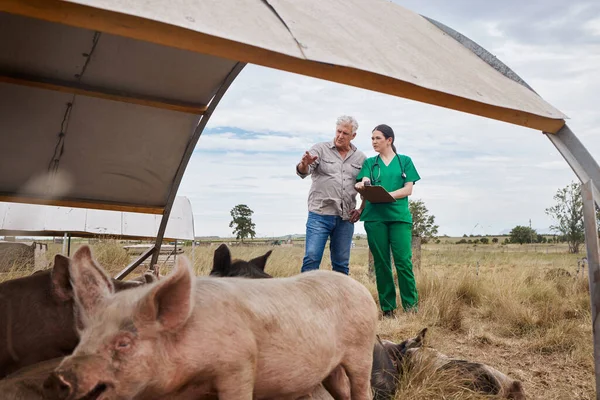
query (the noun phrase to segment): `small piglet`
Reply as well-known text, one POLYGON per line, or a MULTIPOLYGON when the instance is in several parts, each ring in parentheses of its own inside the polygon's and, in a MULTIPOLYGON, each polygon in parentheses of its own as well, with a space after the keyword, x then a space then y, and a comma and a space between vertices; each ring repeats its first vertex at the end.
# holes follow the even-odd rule
MULTIPOLYGON (((0 378, 5 376, 21 368, 46 360, 70 354, 79 342, 73 316, 73 295, 70 281, 69 258, 56 254, 52 269, 37 272, 28 276, 0 283, 0 378)), ((143 281, 123 281, 111 280, 115 290, 119 291, 142 285, 146 282, 156 280, 146 275, 143 281)))
POLYGON ((346 275, 330 271, 314 271, 287 278, 261 279, 195 277, 185 256, 178 257, 176 267, 159 282, 115 294, 112 282, 94 261, 88 247, 83 246, 74 254, 71 266, 77 314, 83 326, 80 343, 45 382, 46 393, 59 399, 161 399, 176 394, 178 399, 198 399, 207 394, 216 394, 220 400, 293 399, 309 395, 334 372, 344 371, 348 375, 351 398, 356 400, 371 399, 370 379, 374 339, 378 316, 377 307, 369 291, 360 283, 346 275))

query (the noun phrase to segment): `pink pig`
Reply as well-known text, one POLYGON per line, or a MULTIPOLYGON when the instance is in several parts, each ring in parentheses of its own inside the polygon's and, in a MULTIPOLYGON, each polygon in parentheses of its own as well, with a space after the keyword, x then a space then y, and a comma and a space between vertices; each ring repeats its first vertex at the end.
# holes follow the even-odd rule
POLYGON ((171 273, 159 281, 126 291, 115 293, 113 284, 101 267, 95 263, 87 246, 82 246, 73 256, 71 273, 76 302, 75 311, 83 328, 79 345, 48 378, 44 385, 48 396, 63 400, 92 399, 198 399, 217 395, 220 400, 295 399, 309 395, 324 382, 330 392, 344 394, 343 398, 358 400, 371 399, 370 379, 378 311, 372 295, 363 285, 348 276, 332 271, 314 271, 287 278, 256 280, 241 278, 194 277, 189 261, 182 255, 171 273), (340 370, 347 374, 351 396, 346 387, 338 387, 340 370))

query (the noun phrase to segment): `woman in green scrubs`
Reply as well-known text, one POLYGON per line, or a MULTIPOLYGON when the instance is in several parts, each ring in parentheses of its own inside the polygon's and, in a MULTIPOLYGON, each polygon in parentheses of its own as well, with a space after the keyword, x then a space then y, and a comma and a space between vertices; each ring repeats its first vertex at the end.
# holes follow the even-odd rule
POLYGON ((359 193, 364 187, 365 183, 382 186, 395 198, 395 202, 374 204, 365 199, 365 204, 360 219, 364 224, 370 249, 373 255, 380 306, 384 317, 392 317, 397 306, 395 286, 390 256, 390 249, 393 257, 398 279, 402 307, 407 312, 417 310, 418 295, 413 271, 411 242, 412 238, 412 218, 408 205, 408 196, 412 194, 413 185, 420 177, 410 157, 398 154, 394 145, 394 133, 391 127, 383 124, 377 126, 372 133, 372 147, 379 155, 366 159, 357 177, 356 189, 359 193))

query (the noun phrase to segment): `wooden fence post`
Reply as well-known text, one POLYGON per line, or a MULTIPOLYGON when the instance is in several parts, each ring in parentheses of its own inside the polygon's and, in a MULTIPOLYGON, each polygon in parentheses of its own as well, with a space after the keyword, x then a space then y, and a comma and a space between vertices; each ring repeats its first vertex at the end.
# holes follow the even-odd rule
POLYGON ((421 263, 421 245, 422 241, 421 237, 415 236, 413 236, 411 245, 412 251, 412 260, 413 268, 420 269, 421 263))
POLYGON ((374 261, 372 253, 369 247, 368 250, 368 274, 370 278, 374 278, 375 277, 374 266, 374 261))

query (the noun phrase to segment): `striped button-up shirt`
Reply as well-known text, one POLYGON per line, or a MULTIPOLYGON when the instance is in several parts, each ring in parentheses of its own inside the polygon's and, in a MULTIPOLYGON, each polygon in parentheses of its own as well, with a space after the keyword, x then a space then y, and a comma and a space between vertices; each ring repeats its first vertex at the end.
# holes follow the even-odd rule
POLYGON ((367 156, 350 143, 351 149, 343 160, 335 146, 334 141, 316 143, 308 152, 312 155, 318 157, 316 161, 310 165, 307 174, 301 174, 296 165, 296 173, 303 179, 311 174, 312 182, 308 198, 308 210, 321 215, 335 215, 340 216, 345 220, 349 220, 349 212, 356 208, 356 197, 357 193, 354 187, 356 178, 367 156))

